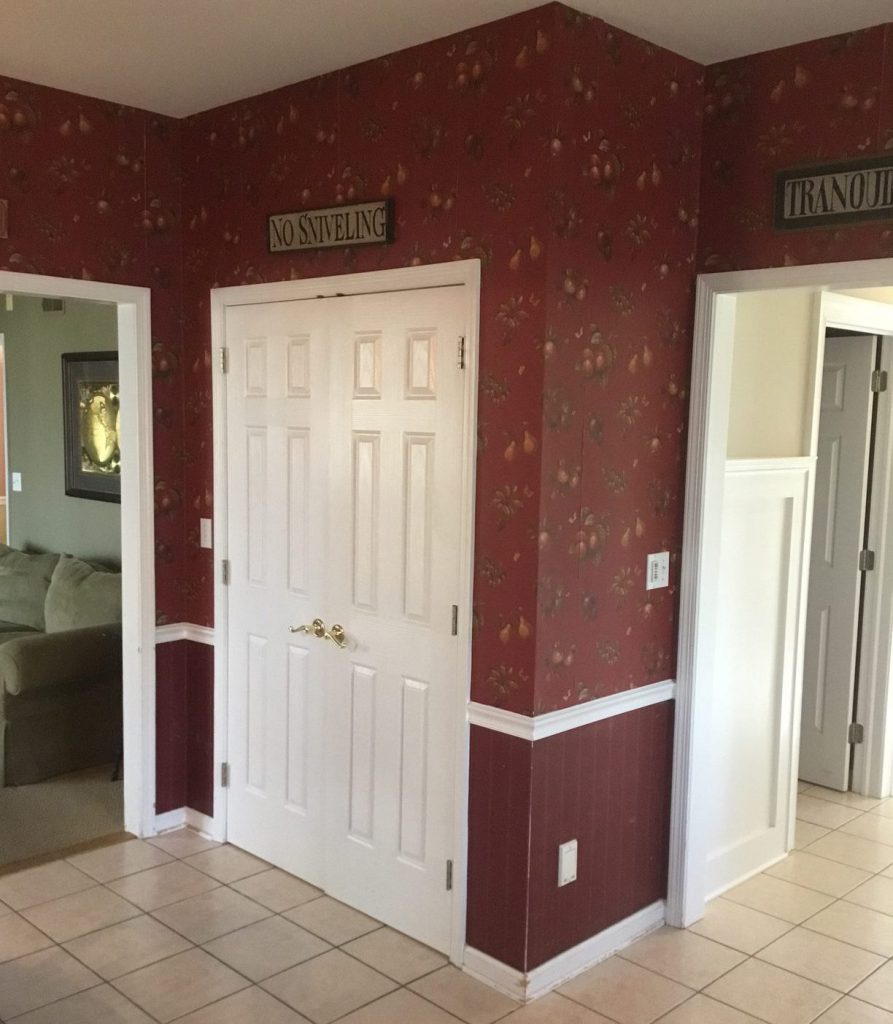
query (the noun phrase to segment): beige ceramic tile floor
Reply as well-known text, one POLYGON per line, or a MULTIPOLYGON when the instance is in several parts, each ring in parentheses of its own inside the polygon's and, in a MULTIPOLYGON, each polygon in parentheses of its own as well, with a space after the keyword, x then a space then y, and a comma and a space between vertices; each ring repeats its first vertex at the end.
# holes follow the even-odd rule
POLYGON ((445 958, 236 848, 212 844, 187 830, 146 842, 132 840, 0 876, 0 1021, 9 1024, 331 1024, 636 1024, 893 1024, 893 800, 878 802, 805 786, 799 804, 798 849, 786 860, 712 902, 703 921, 687 931, 660 930, 525 1008, 449 966, 445 958))

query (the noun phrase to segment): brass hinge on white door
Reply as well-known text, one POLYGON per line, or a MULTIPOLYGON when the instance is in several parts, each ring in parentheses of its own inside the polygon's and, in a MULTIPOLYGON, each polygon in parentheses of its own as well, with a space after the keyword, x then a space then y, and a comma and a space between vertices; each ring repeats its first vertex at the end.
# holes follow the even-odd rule
POLYGON ((230 784, 230 765, 227 763, 221 763, 220 770, 220 784, 222 788, 229 788, 230 784))
POLYGON ((862 550, 859 554, 859 571, 862 572, 875 570, 875 552, 870 550, 862 550))
POLYGON ((861 744, 864 739, 864 728, 862 724, 854 723, 850 723, 848 730, 848 742, 851 744, 861 744))
POLYGON ((451 891, 453 887, 453 861, 450 859, 446 861, 446 890, 451 891))
POLYGON ((228 348, 222 346, 219 351, 221 372, 225 374, 229 372, 229 361, 228 348))
POLYGON ((871 391, 875 393, 885 392, 887 390, 888 378, 887 370, 873 370, 871 377, 871 391))
POLYGON ((223 585, 229 585, 231 581, 231 565, 229 560, 222 560, 221 565, 222 579, 223 585))
POLYGON ((458 367, 461 371, 465 369, 466 340, 464 336, 460 336, 458 343, 458 367))

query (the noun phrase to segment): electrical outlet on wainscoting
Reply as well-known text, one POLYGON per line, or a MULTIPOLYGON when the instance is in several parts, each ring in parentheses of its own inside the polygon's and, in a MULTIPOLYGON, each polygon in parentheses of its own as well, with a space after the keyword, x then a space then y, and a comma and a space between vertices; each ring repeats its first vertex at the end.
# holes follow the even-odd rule
POLYGON ((558 887, 563 886, 575 881, 577 877, 577 861, 578 841, 574 839, 559 845, 558 850, 558 887))

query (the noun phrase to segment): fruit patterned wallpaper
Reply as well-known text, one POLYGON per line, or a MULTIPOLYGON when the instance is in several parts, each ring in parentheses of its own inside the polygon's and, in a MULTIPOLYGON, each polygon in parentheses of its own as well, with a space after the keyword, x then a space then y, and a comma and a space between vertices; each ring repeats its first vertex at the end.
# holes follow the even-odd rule
MULTIPOLYGON (((554 3, 515 17, 188 119, 183 132, 184 358, 187 475, 183 501, 188 509, 208 507, 211 492, 209 287, 476 257, 483 265, 473 698, 527 714, 543 712, 673 675, 676 573, 670 590, 646 600, 642 575, 646 551, 668 547, 677 561, 681 530, 682 453, 696 233, 702 81, 698 66, 554 3), (269 212, 393 195, 398 215, 397 242, 388 248, 270 256, 265 250, 265 218, 269 212)), ((186 540, 193 621, 209 622, 212 614, 209 562, 186 540)))
POLYGON ((179 122, 167 118, 65 92, 0 78, 0 194, 9 200, 9 239, 0 240, 0 270, 131 284, 152 288, 153 393, 155 430, 157 613, 159 621, 178 621, 185 616, 183 599, 188 589, 185 572, 182 499, 184 460, 182 437, 183 383, 179 370, 181 302, 180 166, 179 122))
POLYGON ((777 232, 772 227, 772 185, 776 169, 893 150, 893 24, 772 51, 713 66, 707 70, 699 270, 710 271, 893 257, 893 230, 888 222, 828 230, 777 232))

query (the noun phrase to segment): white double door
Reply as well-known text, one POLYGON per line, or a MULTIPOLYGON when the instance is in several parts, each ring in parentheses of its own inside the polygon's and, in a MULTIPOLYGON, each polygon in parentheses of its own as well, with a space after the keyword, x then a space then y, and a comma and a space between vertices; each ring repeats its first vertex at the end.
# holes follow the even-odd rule
POLYGON ((446 877, 453 850, 460 643, 469 641, 453 635, 460 580, 462 458, 465 388, 456 353, 465 326, 462 287, 229 307, 226 320, 227 386, 229 613, 229 762, 228 839, 438 950, 450 949, 453 904, 446 877), (326 624, 323 636, 312 631, 316 619, 326 624))

